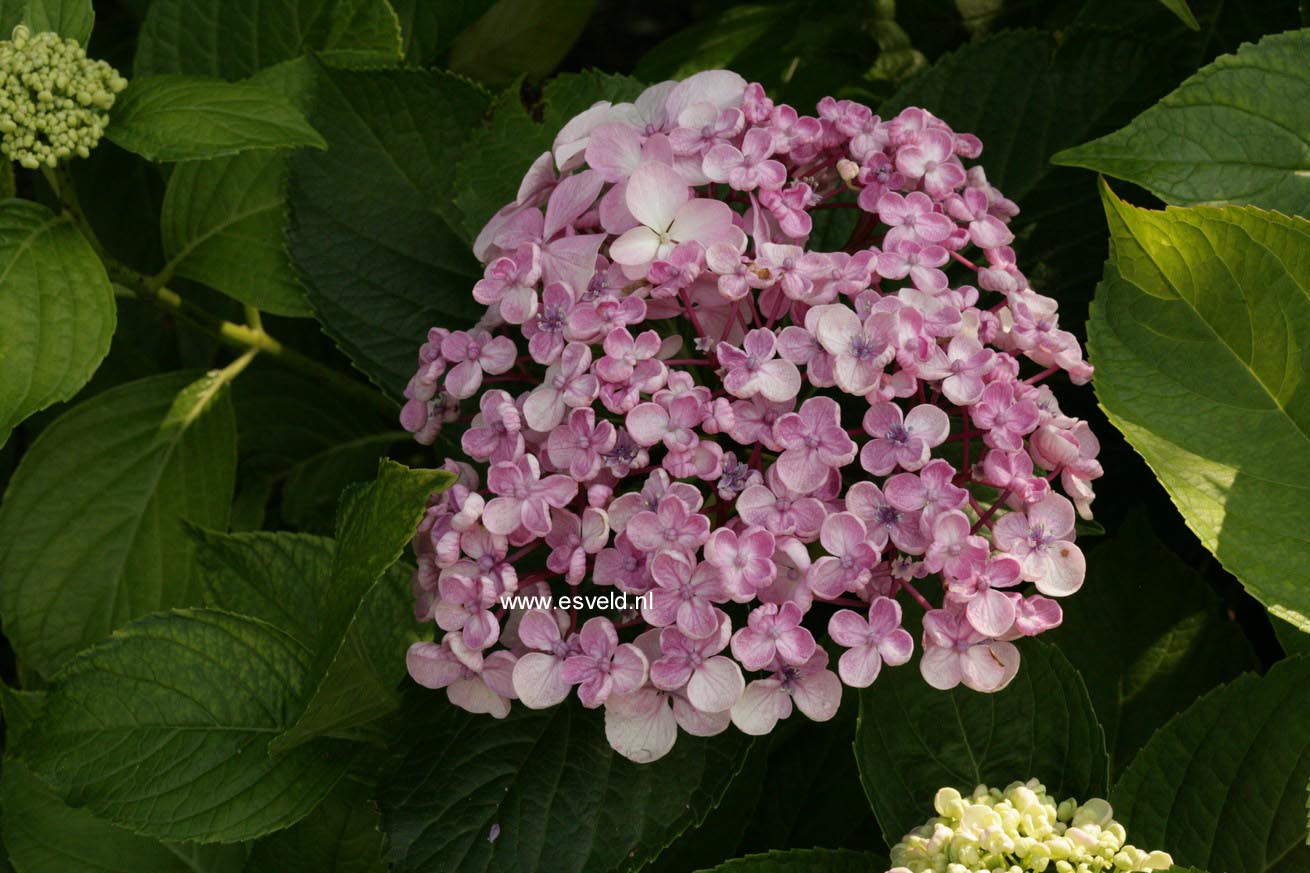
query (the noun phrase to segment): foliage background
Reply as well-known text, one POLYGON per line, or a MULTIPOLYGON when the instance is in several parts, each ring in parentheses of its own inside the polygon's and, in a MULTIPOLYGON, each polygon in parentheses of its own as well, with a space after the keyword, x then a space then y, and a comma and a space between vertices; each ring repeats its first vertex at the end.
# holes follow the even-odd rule
MULTIPOLYGON (((613 0, 98 0, 91 32, 85 2, 0 0, 0 32, 30 14, 92 33, 90 50, 135 79, 178 73, 251 83, 277 100, 278 124, 225 146, 200 146, 196 125, 134 128, 120 112, 105 144, 61 177, 0 169, 0 187, 71 218, 12 263, 0 299, 42 287, 105 317, 75 325, 87 380, 19 415, 0 451, 0 617, 5 622, 3 840, 14 870, 50 870, 691 870, 770 850, 834 850, 733 862, 725 870, 861 869, 927 815, 937 786, 1040 777, 1056 793, 1109 793, 1134 842, 1214 873, 1290 873, 1310 867, 1305 841, 1310 722, 1305 636, 1265 611, 1271 601, 1305 617, 1307 550, 1272 515, 1273 484, 1254 488, 1253 527, 1275 533, 1258 551, 1272 570, 1207 536, 1204 518, 1184 517, 1157 473, 1187 508, 1186 476, 1169 478, 1182 435, 1154 445, 1126 373, 1194 364, 1157 348, 1097 379, 1097 392, 1063 387, 1065 409, 1089 420, 1104 445, 1087 581, 1048 644, 1027 647, 1017 683, 996 698, 929 692, 912 668, 890 672, 825 726, 792 720, 768 740, 682 741, 668 763, 637 769, 608 753, 596 714, 566 708, 490 724, 405 687, 398 654, 412 637, 403 552, 444 452, 416 448, 396 426, 397 398, 428 326, 468 320, 477 268, 467 244, 566 119, 598 99, 625 99, 643 83, 729 66, 800 108, 827 94, 864 100, 885 115, 913 103, 982 138, 988 178, 1021 206, 1015 247, 1035 288, 1060 300, 1063 324, 1084 339, 1095 292, 1105 328, 1091 339, 1094 364, 1119 335, 1132 353, 1132 287, 1145 287, 1155 218, 1124 205, 1244 203, 1310 216, 1302 175, 1237 186, 1230 166, 1188 193, 1142 167, 1152 136, 1056 155, 1119 130, 1220 55, 1307 23, 1306 11, 1284 0, 915 0, 624 3, 613 0), (1087 166, 1121 178, 1103 193, 1087 166)), ((1243 140, 1252 166, 1310 168, 1310 82, 1274 73, 1231 96, 1239 115, 1209 119, 1199 141, 1243 140), (1251 115, 1285 121, 1292 145, 1267 137, 1251 115)), ((1305 242, 1281 253, 1283 274, 1218 245, 1212 260, 1247 266, 1257 281, 1309 287, 1305 242)), ((1218 312, 1247 290, 1230 275, 1207 274, 1218 312)), ((1307 481, 1295 439, 1279 460, 1290 494, 1307 481)), ((1207 218, 1259 237, 1268 218, 1228 211, 1207 218)), ((1308 423, 1298 381, 1280 399, 1294 430, 1308 423)), ((1289 69, 1310 69, 1310 38, 1279 48, 1289 69)), ((1259 446, 1278 424, 1215 424, 1259 446)), ((4 230, 17 240, 36 218, 6 205, 4 230)), ((1188 398, 1203 431, 1223 403, 1188 398)))

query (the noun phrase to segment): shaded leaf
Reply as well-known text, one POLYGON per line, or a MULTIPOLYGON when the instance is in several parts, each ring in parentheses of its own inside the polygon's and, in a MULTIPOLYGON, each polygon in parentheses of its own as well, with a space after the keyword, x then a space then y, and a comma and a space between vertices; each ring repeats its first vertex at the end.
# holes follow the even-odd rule
POLYGON ((278 757, 267 754, 267 740, 283 729, 309 678, 310 653, 292 638, 260 620, 209 610, 180 610, 143 617, 70 661, 57 677, 40 722, 26 734, 19 753, 36 774, 54 786, 64 799, 133 831, 163 839, 231 842, 254 838, 289 826, 307 815, 345 773, 353 751, 348 742, 320 739, 278 757))
POLYGON ((1077 596, 1063 599, 1064 622, 1044 637, 1066 654, 1086 682, 1116 768, 1124 766, 1156 729, 1206 691, 1258 665, 1257 659, 1241 628, 1226 615, 1222 603, 1202 578, 1154 537, 1144 514, 1131 515, 1114 537, 1088 551, 1086 581, 1077 596))
POLYGON ((86 46, 91 35, 95 19, 91 0, 0 0, 0 37, 7 39, 15 26, 19 24, 26 24, 32 32, 53 31, 63 37, 76 40, 82 47, 86 46))
POLYGON ((166 73, 185 73, 216 76, 231 80, 246 78, 262 69, 309 52, 351 52, 398 61, 401 54, 400 24, 387 0, 187 0, 153 0, 140 32, 135 65, 136 76, 166 73))
POLYGON ((187 603, 196 592, 192 547, 182 528, 182 520, 214 528, 225 527, 233 493, 236 459, 233 414, 223 375, 174 372, 115 387, 71 409, 43 431, 24 457, 0 505, 0 608, 9 640, 28 667, 47 677, 68 657, 132 618, 169 606, 187 603))
POLYGON ((231 83, 209 77, 171 74, 134 79, 115 102, 106 136, 118 145, 152 161, 187 161, 230 155, 250 149, 289 148, 308 146, 323 149, 327 144, 305 120, 302 114, 288 99, 269 89, 248 83, 231 83))
POLYGON ((1310 711, 1310 658, 1300 657, 1275 664, 1263 678, 1250 673, 1202 698, 1153 736, 1116 784, 1112 799, 1117 818, 1125 824, 1134 846, 1167 848, 1177 862, 1227 873, 1298 873, 1310 867, 1310 848, 1307 844, 1306 785, 1310 778, 1310 719, 1296 716, 1310 711))
POLYGON ((108 352, 117 319, 112 287, 98 256, 71 222, 30 201, 6 200, 0 203, 0 445, 6 441, 12 428, 32 413, 59 401, 70 399, 91 377, 108 352))
POLYGON ((385 873, 386 868, 381 859, 382 843, 379 814, 371 799, 369 788, 353 780, 348 776, 306 817, 288 829, 263 838, 254 844, 246 869, 247 873, 325 873, 385 873))
POLYGON ((816 849, 777 850, 735 859, 701 873, 866 873, 883 870, 887 865, 886 859, 875 854, 841 849, 816 849))
POLYGON ((1304 356, 1310 336, 1310 222, 1244 207, 1142 210, 1121 201, 1106 189, 1102 192, 1111 235, 1111 256, 1097 293, 1089 329, 1091 362, 1098 368, 1094 385, 1105 413, 1152 468, 1202 543, 1273 613, 1304 629, 1310 629, 1310 590, 1302 573, 1310 556, 1310 505, 1305 498, 1310 475, 1310 379, 1304 356))
POLYGON ((470 289, 482 271, 456 230, 458 219, 450 196, 455 164, 471 131, 479 124, 488 98, 476 86, 446 73, 411 70, 353 72, 319 68, 318 93, 310 119, 332 146, 325 152, 300 151, 292 160, 290 246, 315 310, 324 327, 358 367, 380 385, 398 396, 412 373, 417 349, 433 325, 456 327, 471 324, 478 314, 470 289))
POLYGON ((711 739, 682 736, 668 756, 652 764, 635 765, 611 750, 603 734, 603 713, 568 704, 536 712, 517 705, 503 721, 467 713, 448 703, 442 694, 415 688, 403 713, 402 730, 393 743, 394 766, 381 783, 380 805, 388 841, 387 859, 396 873, 549 870, 555 872, 637 870, 688 827, 704 819, 722 795, 750 749, 750 740, 733 730, 711 739), (494 824, 500 827, 494 840, 489 839, 494 824))
POLYGON ((541 77, 551 72, 561 61, 581 33, 596 6, 596 0, 497 0, 485 13, 460 33, 450 46, 449 69, 492 85, 504 85, 521 75, 541 77))
POLYGON ((1204 67, 1175 90, 1119 131, 1057 154, 1052 160, 1060 164, 1085 167, 1142 185, 1169 203, 1184 205, 1228 203, 1249 204, 1301 215, 1310 212, 1310 75, 1303 60, 1310 49, 1310 29, 1270 36, 1204 67))
POLYGON ((998 786, 1037 777, 1056 798, 1106 796, 1108 764, 1103 735, 1082 679, 1058 649, 1032 639, 1020 644, 1022 659, 1017 677, 1004 690, 984 695, 960 687, 945 693, 926 685, 915 664, 884 671, 870 688, 862 691, 854 748, 862 780, 888 846, 933 816, 934 792, 947 785, 968 793, 979 784, 998 786))

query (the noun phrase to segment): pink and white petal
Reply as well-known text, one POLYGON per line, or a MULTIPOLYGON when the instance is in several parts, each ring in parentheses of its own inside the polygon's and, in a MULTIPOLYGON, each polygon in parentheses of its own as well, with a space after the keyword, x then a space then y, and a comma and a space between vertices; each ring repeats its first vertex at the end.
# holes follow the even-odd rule
POLYGON ((598 173, 593 170, 584 171, 564 177, 552 193, 547 204, 542 235, 544 239, 549 239, 571 224, 594 204, 606 180, 598 173))
POLYGON ((972 597, 966 606, 966 615, 973 628, 986 637, 1000 637, 1010 629, 1015 619, 1015 605, 1005 594, 993 589, 988 589, 972 597))
POLYGON ((960 658, 953 648, 932 646, 926 648, 920 660, 920 673, 930 686, 939 690, 949 690, 959 685, 962 678, 960 658))
MULTIPOLYGON (((1047 545, 1043 551, 1044 559, 1044 569, 1034 581, 1039 592, 1050 597, 1063 597, 1074 593, 1080 589, 1084 581, 1086 570, 1085 557, 1079 548, 1071 542, 1061 540, 1047 545)), ((1036 555, 1029 555, 1030 560, 1036 555)), ((1026 559, 1025 566, 1029 563, 1026 559)))
POLYGON ((631 644, 626 643, 618 646, 614 653, 610 670, 610 676, 614 682, 613 693, 626 694, 636 690, 646 683, 648 675, 648 661, 640 649, 631 644))
POLYGON ((630 694, 611 696, 605 706, 605 735, 611 747, 626 758, 640 764, 653 762, 666 755, 673 746, 677 737, 677 724, 666 696, 650 688, 645 688, 630 694))
MULTIPOLYGON (((628 208, 632 215, 644 225, 660 232, 668 230, 679 210, 691 197, 687 184, 672 167, 659 163, 647 163, 638 167, 629 178, 625 199, 628 208)), ((615 257, 620 263, 630 263, 615 257)))
POLYGON ((518 638, 524 645, 539 651, 551 651, 556 643, 561 640, 561 630, 555 616, 544 610, 532 609, 525 612, 518 625, 518 638))
POLYGON ((707 600, 696 597, 682 602, 677 611, 677 628, 693 639, 705 639, 719 630, 719 624, 718 615, 712 604, 707 600))
POLYGON ((752 681, 745 689, 738 700, 731 708, 731 721, 744 733, 754 736, 761 736, 770 733, 778 721, 788 717, 793 709, 791 697, 778 680, 770 678, 752 681))
POLYGON ((586 149, 587 164, 597 171, 605 181, 616 183, 626 180, 640 163, 642 143, 640 134, 631 126, 621 123, 602 125, 591 132, 586 149))
POLYGON ((482 515, 482 524, 493 534, 504 536, 510 535, 521 526, 522 503, 519 499, 511 497, 497 497, 487 502, 482 515))
POLYGON ((775 646, 769 637, 746 626, 734 634, 731 640, 731 652, 742 664, 747 670, 756 670, 763 669, 774 658, 775 646))
POLYGON ((489 714, 498 719, 505 718, 510 710, 510 701, 496 693, 479 676, 457 681, 447 687, 447 696, 451 703, 470 713, 479 714, 489 714))
POLYGON ((703 662, 693 673, 687 685, 686 692, 689 701, 699 710, 710 713, 730 710, 742 695, 745 685, 741 670, 736 662, 724 656, 714 656, 703 662))
POLYGON ((914 645, 912 636, 904 629, 899 628, 879 640, 878 645, 879 652, 885 663, 890 666, 898 666, 908 662, 913 652, 914 645))
POLYGON ((543 385, 531 392, 524 402, 523 417, 529 427, 540 433, 547 433, 562 421, 566 409, 561 392, 549 385, 543 385))
POLYGON ((680 242, 697 241, 708 247, 718 242, 724 241, 725 229, 732 227, 734 212, 724 201, 702 198, 688 201, 680 206, 669 229, 670 238, 680 242))
POLYGON ((458 680, 464 674, 464 668, 449 652, 436 643, 426 641, 413 643, 408 650, 406 659, 409 674, 418 684, 431 689, 443 688, 458 680))
POLYGON ((705 737, 714 736, 724 731, 731 723, 730 711, 707 713, 696 708, 683 695, 673 695, 673 714, 680 728, 692 736, 705 737))
POLYGON ((989 641, 971 647, 960 659, 961 679, 966 686, 976 691, 987 693, 998 691, 1006 686, 1018 671, 1019 652, 1012 643, 1000 641, 989 641))
POLYGON ((543 279, 547 285, 561 281, 578 295, 585 291, 595 270, 596 259, 601 245, 606 238, 606 234, 580 234, 560 238, 543 246, 541 257, 543 279))
POLYGON ((1074 528, 1076 518, 1073 504, 1064 496, 1051 492, 1039 502, 1028 508, 1027 516, 1031 526, 1041 525, 1049 537, 1060 539, 1067 538, 1074 528))
POLYGON ((781 402, 795 398, 799 392, 802 382, 800 373, 795 364, 789 361, 779 359, 770 361, 759 368, 756 385, 760 394, 770 401, 781 402))
POLYGON ((840 610, 832 615, 828 624, 828 631, 833 641, 842 646, 851 647, 863 645, 868 641, 869 633, 869 626, 867 621, 852 610, 840 610))
POLYGON ((873 475, 884 476, 896 468, 900 454, 898 445, 886 439, 874 439, 864 445, 860 450, 859 459, 862 468, 873 475))
POLYGON ((877 648, 871 645, 860 645, 843 652, 838 661, 838 669, 841 680, 847 685, 857 688, 865 688, 872 684, 880 672, 882 660, 877 648))
POLYGON ((646 225, 640 225, 625 232, 610 244, 610 258, 617 263, 633 267, 647 264, 655 259, 660 250, 660 236, 646 225))
POLYGON ((448 372, 445 379, 445 388, 454 397, 458 399, 465 399, 476 394, 482 383, 483 372, 481 367, 476 361, 462 361, 448 372))
POLYGON ((511 324, 522 324, 530 320, 537 314, 539 307, 539 296, 535 287, 526 285, 514 285, 507 290, 500 302, 499 310, 502 317, 511 324))
POLYGON ((561 674, 561 660, 541 651, 529 651, 514 666, 514 690, 527 709, 547 709, 563 701, 569 694, 570 684, 564 681, 561 674))
POLYGON ((659 404, 649 402, 639 404, 626 414, 625 425, 631 438, 640 445, 648 447, 657 444, 668 431, 669 419, 668 412, 659 404))
POLYGON ((823 722, 831 719, 836 713, 840 705, 842 686, 841 681, 835 673, 825 669, 806 676, 795 683, 792 692, 792 697, 797 708, 812 721, 823 722))
POLYGON ((906 427, 916 436, 922 439, 931 447, 935 447, 944 442, 950 431, 950 418, 944 410, 932 404, 921 404, 910 411, 905 420, 906 427))

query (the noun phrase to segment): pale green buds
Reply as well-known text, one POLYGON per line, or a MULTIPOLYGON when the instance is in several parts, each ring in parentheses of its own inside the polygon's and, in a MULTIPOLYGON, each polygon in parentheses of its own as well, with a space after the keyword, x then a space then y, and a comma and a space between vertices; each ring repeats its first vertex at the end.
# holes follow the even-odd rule
POLYGON ((939 789, 933 801, 938 816, 909 834, 892 849, 893 873, 1141 873, 1168 869, 1173 863, 1167 852, 1147 852, 1126 844, 1126 831, 1114 818, 1110 803, 1096 797, 1080 805, 1074 798, 1057 803, 1036 780, 1012 784, 1003 791, 979 785, 969 797, 952 788, 939 789))
POLYGON ((76 40, 63 39, 51 31, 33 35, 26 26, 15 27, 10 40, 0 42, 0 154, 28 168, 51 167, 71 156, 87 157, 103 134, 115 96, 126 87, 127 81, 105 62, 88 59, 76 40))

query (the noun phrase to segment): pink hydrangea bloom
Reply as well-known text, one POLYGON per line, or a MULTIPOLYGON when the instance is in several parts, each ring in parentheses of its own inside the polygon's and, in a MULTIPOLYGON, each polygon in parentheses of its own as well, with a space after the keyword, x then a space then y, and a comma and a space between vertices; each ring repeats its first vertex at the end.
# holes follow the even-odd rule
POLYGON ((472 247, 485 271, 470 293, 487 311, 475 325, 434 327, 421 341, 400 422, 424 445, 455 425, 464 460, 446 462, 459 481, 432 499, 414 541, 416 616, 437 626, 437 641, 416 643, 407 658, 412 678, 470 711, 505 716, 515 700, 532 709, 555 706, 574 694, 584 706, 604 709, 605 735, 619 753, 642 763, 666 755, 680 734, 767 733, 796 710, 820 722, 837 712, 844 686, 865 687, 914 658, 915 641, 902 625, 922 623, 917 669, 929 686, 996 692, 1020 670, 1018 641, 1060 624, 1059 598, 1076 593, 1086 574, 1074 519, 1091 515, 1100 446, 1087 423, 1062 413, 1050 381, 1085 384, 1092 374, 1075 337, 1059 325, 1058 303, 1029 286, 1008 225, 1018 208, 991 185, 977 163, 982 144, 919 107, 883 119, 858 102, 825 98, 811 111, 774 102, 759 85, 719 69, 652 86, 629 104, 598 103, 569 121, 525 175, 516 198, 490 220, 472 247), (852 236, 825 252, 811 238, 817 208, 853 209, 852 236), (629 596, 627 604, 579 605, 596 594, 629 596), (829 640, 843 650, 834 668, 823 645, 829 640))

